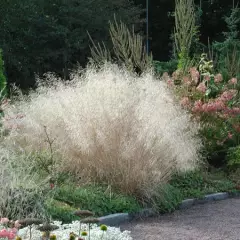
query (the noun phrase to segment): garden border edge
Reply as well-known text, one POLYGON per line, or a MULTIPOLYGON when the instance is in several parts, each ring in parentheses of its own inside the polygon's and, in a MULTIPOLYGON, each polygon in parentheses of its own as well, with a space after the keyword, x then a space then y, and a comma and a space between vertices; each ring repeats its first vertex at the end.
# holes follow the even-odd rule
MULTIPOLYGON (((100 224, 105 224, 109 226, 118 226, 123 223, 124 223, 141 218, 152 217, 160 215, 151 208, 146 208, 134 213, 118 213, 112 214, 105 216, 99 218, 100 224)), ((224 192, 215 193, 206 195, 202 198, 200 199, 198 198, 186 199, 181 202, 178 208, 179 209, 187 209, 193 206, 194 205, 203 204, 216 201, 224 200, 229 198, 240 197, 240 191, 232 193, 224 192)))

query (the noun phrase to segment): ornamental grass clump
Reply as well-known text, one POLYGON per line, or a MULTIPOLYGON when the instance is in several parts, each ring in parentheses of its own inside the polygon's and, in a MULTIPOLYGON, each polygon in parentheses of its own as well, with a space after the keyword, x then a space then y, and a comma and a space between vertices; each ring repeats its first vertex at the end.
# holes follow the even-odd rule
POLYGON ((0 189, 0 216, 5 216, 11 219, 17 219, 41 217, 45 216, 44 205, 44 201, 50 195, 45 190, 49 188, 44 179, 40 179, 37 172, 32 164, 32 159, 29 154, 24 154, 23 151, 18 152, 13 149, 11 150, 7 148, 4 142, 4 138, 3 138, 0 145, 0 189))
POLYGON ((156 186, 167 181, 173 172, 186 170, 195 168, 199 160, 199 151, 201 147, 201 141, 196 136, 199 127, 191 120, 191 116, 175 102, 174 96, 165 83, 157 80, 151 72, 146 73, 139 77, 123 68, 114 65, 106 64, 100 70, 90 65, 85 71, 73 73, 71 81, 64 83, 51 74, 46 75, 45 81, 39 81, 39 87, 27 97, 23 97, 9 106, 5 111, 3 122, 4 127, 10 130, 9 134, 4 141, 7 147, 13 149, 23 149, 28 152, 37 152, 48 149, 45 139, 44 126, 47 127, 49 136, 54 139, 53 150, 62 159, 56 171, 67 171, 84 183, 89 182, 96 182, 110 185, 124 192, 143 197, 149 196, 156 186), (13 117, 19 114, 25 115, 20 120, 13 117))

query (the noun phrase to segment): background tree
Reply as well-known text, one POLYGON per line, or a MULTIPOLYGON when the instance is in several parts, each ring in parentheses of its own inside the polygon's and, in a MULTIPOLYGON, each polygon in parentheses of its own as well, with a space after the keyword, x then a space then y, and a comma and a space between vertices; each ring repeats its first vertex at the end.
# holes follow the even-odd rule
POLYGON ((4 99, 4 97, 7 93, 7 88, 6 90, 7 85, 7 81, 5 76, 4 63, 2 54, 2 50, 0 48, 0 103, 3 97, 4 99))
POLYGON ((54 0, 50 1, 40 0, 25 0, 21 1, 15 0, 1 0, 0 11, 1 18, 0 27, 2 31, 2 35, 0 41, 0 47, 2 47, 6 58, 6 68, 10 83, 15 83, 23 88, 33 87, 35 83, 34 78, 34 74, 42 74, 48 71, 55 72, 68 79, 68 70, 74 67, 75 63, 85 64, 90 53, 87 29, 92 37, 98 41, 104 41, 109 45, 111 39, 107 39, 108 33, 108 21, 114 18, 114 14, 128 25, 135 24, 138 30, 141 24, 140 17, 142 11, 139 6, 134 5, 132 1, 124 0, 114 0, 110 1, 100 0, 91 0, 87 1, 79 0, 54 0))
MULTIPOLYGON (((146 0, 134 0, 130 1, 126 0, 91 0, 87 1, 79 0, 54 0, 50 1, 42 0, 1 0, 0 7, 0 25, 1 31, 0 46, 3 50, 3 52, 8 83, 15 83, 25 89, 35 86, 35 73, 41 75, 48 71, 55 72, 65 78, 68 78, 68 73, 78 62, 82 65, 85 65, 90 55, 88 31, 95 42, 104 42, 107 48, 112 46, 108 32, 109 22, 114 19, 114 14, 125 23, 129 28, 134 23, 136 32, 141 32, 144 36, 145 26, 144 22, 145 14, 146 0)), ((154 60, 167 61, 172 57, 173 40, 171 38, 174 26, 174 17, 172 16, 175 6, 175 0, 149 0, 149 36, 150 50, 153 54, 154 60)), ((207 51, 208 40, 212 42, 216 41, 220 42, 224 41, 224 35, 221 33, 228 31, 224 16, 229 16, 234 1, 218 0, 195 0, 195 4, 200 5, 202 11, 199 41, 204 45, 207 51)), ((240 0, 234 0, 235 4, 240 3, 240 0)))

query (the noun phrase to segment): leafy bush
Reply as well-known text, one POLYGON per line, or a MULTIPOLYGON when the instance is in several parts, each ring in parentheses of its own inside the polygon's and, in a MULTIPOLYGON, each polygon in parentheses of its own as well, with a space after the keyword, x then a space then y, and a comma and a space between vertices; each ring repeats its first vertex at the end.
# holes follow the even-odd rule
POLYGON ((233 171, 237 169, 238 168, 240 168, 240 145, 238 145, 238 146, 234 148, 230 148, 228 151, 227 161, 227 165, 229 168, 229 169, 233 171))
POLYGON ((217 60, 216 67, 217 70, 222 73, 225 78, 229 78, 236 77, 240 78, 240 43, 239 39, 240 35, 239 29, 240 21, 240 8, 238 7, 233 7, 230 16, 226 16, 225 19, 228 28, 228 32, 224 32, 225 41, 221 42, 214 42, 213 47, 216 52, 217 57, 216 55, 217 60))
POLYGON ((134 212, 140 209, 140 206, 135 198, 125 195, 118 193, 113 192, 109 192, 106 188, 98 186, 93 186, 89 185, 89 186, 78 187, 67 185, 57 188, 56 190, 54 198, 59 201, 64 202, 74 208, 87 209, 94 212, 98 216, 106 215, 111 213, 128 212, 134 212))
POLYGON ((173 59, 173 60, 166 62, 155 61, 153 62, 155 71, 158 75, 164 75, 162 74, 166 72, 170 74, 171 74, 175 71, 177 67, 178 61, 173 59))
POLYGON ((219 167, 225 163, 225 158, 228 148, 236 146, 240 140, 240 128, 239 124, 240 118, 240 101, 239 103, 240 95, 240 84, 238 78, 224 79, 220 73, 214 75, 212 72, 212 63, 201 58, 199 68, 194 67, 189 69, 189 74, 181 75, 178 71, 174 72, 172 78, 168 79, 168 82, 173 88, 180 100, 181 106, 193 114, 193 118, 198 120, 202 127, 200 133, 204 143, 205 149, 209 157, 209 163, 219 167), (174 85, 176 79, 178 81, 178 85, 174 85), (218 162, 215 161, 216 158, 218 162))
POLYGON ((76 220, 80 219, 78 217, 74 215, 74 211, 78 210, 77 209, 73 207, 72 207, 66 203, 52 199, 47 201, 46 201, 45 205, 46 209, 48 215, 51 219, 61 221, 64 223, 70 223, 75 220, 76 220))
POLYGON ((107 64, 100 69, 89 67, 84 71, 73 74, 71 82, 63 83, 52 75, 47 75, 44 83, 40 81, 38 89, 29 96, 19 100, 5 110, 4 127, 10 129, 10 133, 4 140, 5 145, 13 149, 19 148, 29 152, 40 151, 48 148, 44 129, 46 125, 51 139, 55 139, 53 149, 61 159, 62 163, 61 167, 63 172, 69 172, 77 178, 81 178, 81 182, 95 182, 112 186, 124 193, 128 193, 143 197, 150 195, 153 188, 168 180, 174 170, 184 171, 195 168, 200 158, 201 141, 196 135, 199 127, 192 121, 191 116, 176 103, 173 95, 164 82, 157 81, 151 73, 138 77, 122 68, 107 64), (24 116, 20 119, 13 118, 20 113, 24 116), (10 126, 15 122, 15 127, 10 126))

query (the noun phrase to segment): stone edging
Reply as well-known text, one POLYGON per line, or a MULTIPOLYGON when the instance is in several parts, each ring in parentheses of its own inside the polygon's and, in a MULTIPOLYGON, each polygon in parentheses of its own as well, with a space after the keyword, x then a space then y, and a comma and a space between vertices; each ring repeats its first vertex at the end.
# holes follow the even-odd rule
MULTIPOLYGON (((105 216, 99 218, 100 222, 100 224, 105 224, 109 226, 119 226, 119 224, 123 223, 128 222, 134 219, 146 217, 151 217, 159 215, 153 209, 149 208, 148 209, 144 209, 136 213, 120 213, 112 214, 105 216)), ((210 202, 223 200, 234 197, 238 197, 240 196, 240 192, 233 193, 221 192, 222 193, 217 193, 205 195, 203 198, 199 199, 189 199, 183 200, 179 207, 179 209, 185 209, 189 208, 194 205, 207 203, 210 202)))

